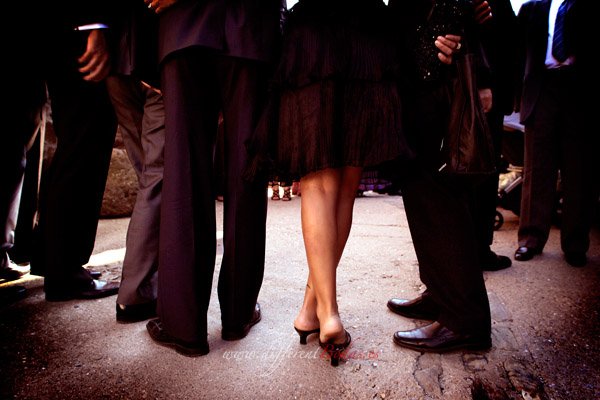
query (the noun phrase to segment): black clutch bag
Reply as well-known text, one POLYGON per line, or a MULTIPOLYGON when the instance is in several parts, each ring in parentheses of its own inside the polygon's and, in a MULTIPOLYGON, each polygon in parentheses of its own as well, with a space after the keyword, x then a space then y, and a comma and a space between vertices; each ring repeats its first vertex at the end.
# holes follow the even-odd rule
POLYGON ((448 34, 463 35, 465 21, 470 5, 470 0, 434 0, 427 18, 423 23, 417 25, 417 33, 415 51, 415 57, 418 76, 422 81, 434 81, 440 79, 442 72, 445 67, 438 58, 439 49, 435 45, 435 41, 438 36, 444 36, 448 34))
POLYGON ((476 182, 484 179, 496 171, 495 158, 491 133, 486 117, 481 104, 476 83, 476 57, 472 52, 455 56, 457 75, 453 81, 449 123, 441 148, 440 173, 457 179, 465 179, 469 182, 476 182))

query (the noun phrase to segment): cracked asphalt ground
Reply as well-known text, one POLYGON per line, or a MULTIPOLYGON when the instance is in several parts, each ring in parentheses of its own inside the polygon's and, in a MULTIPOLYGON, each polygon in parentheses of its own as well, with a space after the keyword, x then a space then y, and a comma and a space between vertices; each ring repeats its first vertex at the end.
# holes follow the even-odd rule
MULTIPOLYGON (((88 301, 44 302, 41 278, 32 276, 17 282, 28 286, 28 298, 0 309, 0 399, 295 399, 551 399, 580 400, 600 399, 600 230, 596 223, 587 267, 575 269, 566 264, 559 249, 559 233, 554 227, 544 253, 528 262, 514 262, 510 269, 484 273, 491 305, 493 321, 493 348, 486 353, 423 354, 395 346, 392 341, 393 332, 423 323, 399 317, 388 311, 385 304, 391 296, 412 297, 423 291, 400 196, 368 194, 357 199, 352 232, 338 271, 338 293, 341 316, 354 340, 346 361, 334 369, 321 356, 315 336, 303 347, 291 325, 302 300, 307 271, 300 227, 300 197, 288 202, 269 201, 265 279, 259 299, 264 316, 243 341, 227 342, 220 340, 220 317, 216 286, 222 244, 219 240, 217 267, 208 317, 210 354, 199 358, 187 358, 152 342, 143 323, 123 324, 115 323, 115 297, 88 301)), ((101 220, 91 265, 108 279, 119 280, 128 219, 101 220)), ((511 257, 516 247, 517 215, 502 209, 506 221, 495 236, 494 251, 511 257)), ((218 213, 222 214, 222 203, 217 203, 218 213)))

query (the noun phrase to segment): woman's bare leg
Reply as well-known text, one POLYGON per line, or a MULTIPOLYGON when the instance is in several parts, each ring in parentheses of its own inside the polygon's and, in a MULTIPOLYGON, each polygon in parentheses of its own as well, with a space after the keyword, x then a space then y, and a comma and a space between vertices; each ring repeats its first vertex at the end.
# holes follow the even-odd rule
POLYGON ((302 211, 303 232, 309 267, 309 275, 303 305, 293 325, 300 329, 309 330, 321 326, 321 339, 345 338, 337 307, 336 294, 336 270, 348 238, 352 222, 352 214, 355 197, 362 170, 356 167, 348 167, 341 169, 320 171, 303 178, 301 186, 308 188, 309 197, 305 197, 303 188, 302 211))

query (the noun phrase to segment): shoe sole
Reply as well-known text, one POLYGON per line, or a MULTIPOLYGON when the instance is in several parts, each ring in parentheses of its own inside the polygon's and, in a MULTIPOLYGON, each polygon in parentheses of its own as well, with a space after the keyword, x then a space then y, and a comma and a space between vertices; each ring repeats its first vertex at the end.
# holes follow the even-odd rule
POLYGON ((143 303, 143 305, 134 306, 130 306, 129 310, 126 305, 125 310, 119 306, 119 304, 116 305, 116 319, 117 323, 124 324, 146 321, 146 320, 157 317, 156 306, 156 300, 148 303, 143 303))
POLYGON ((203 350, 191 350, 176 343, 167 343, 155 340, 155 342, 165 347, 171 348, 175 350, 179 354, 190 358, 203 356, 209 353, 209 349, 203 350))
POLYGON ((521 256, 516 256, 516 254, 514 258, 516 261, 523 262, 529 261, 533 259, 535 255, 523 257, 521 256))
POLYGON ((12 282, 18 280, 22 278, 30 272, 26 272, 22 273, 18 271, 13 272, 7 272, 0 275, 0 280, 4 281, 5 282, 12 282))
POLYGON ((136 317, 126 317, 117 315, 116 318, 116 322, 120 324, 127 324, 140 322, 148 320, 156 317, 156 313, 151 315, 136 317))
POLYGON ((587 264, 587 262, 583 263, 576 263, 566 262, 570 265, 569 266, 576 268, 581 268, 586 266, 587 264))
POLYGON ((205 349, 194 350, 184 346, 176 342, 163 340, 160 338, 155 336, 152 331, 148 330, 148 332, 153 341, 161 346, 173 349, 179 354, 189 357, 199 357, 205 355, 209 353, 208 347, 205 349))
POLYGON ((514 258, 517 261, 524 262, 528 261, 532 259, 537 255, 539 255, 543 252, 540 250, 532 250, 531 252, 524 256, 523 254, 519 253, 520 254, 515 253, 514 258))
POLYGON ((588 262, 588 260, 586 256, 580 257, 582 258, 577 257, 574 259, 570 257, 565 256, 565 260, 571 267, 580 268, 586 266, 588 262))
POLYGON ((499 266, 485 265, 481 266, 481 270, 484 271, 488 271, 492 272, 499 271, 510 268, 513 265, 511 264, 509 265, 504 266, 499 266))
POLYGON ((435 348, 425 347, 414 344, 407 342, 398 341, 394 338, 394 343, 399 346, 417 351, 431 353, 444 353, 460 351, 468 350, 473 351, 486 351, 490 350, 492 346, 491 343, 487 344, 480 343, 462 344, 457 344, 442 348, 435 348))

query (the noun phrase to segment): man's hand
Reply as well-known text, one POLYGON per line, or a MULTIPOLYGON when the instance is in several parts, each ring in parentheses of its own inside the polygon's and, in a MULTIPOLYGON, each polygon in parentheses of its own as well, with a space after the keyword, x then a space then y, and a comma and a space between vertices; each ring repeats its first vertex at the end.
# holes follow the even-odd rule
POLYGON ((487 113, 491 110, 493 105, 492 98, 492 90, 488 88, 484 88, 486 89, 479 89, 479 95, 481 104, 484 112, 487 113))
POLYGON ((476 0, 474 4, 474 18, 476 23, 482 24, 492 19, 492 10, 489 4, 486 0, 476 0))
POLYGON ((178 2, 180 0, 144 0, 145 4, 149 7, 147 8, 154 10, 155 13, 159 14, 163 12, 178 2))
POLYGON ((101 29, 90 30, 88 37, 86 51, 78 60, 80 64, 79 72, 83 73, 83 80, 94 82, 99 82, 108 76, 110 69, 110 59, 107 42, 104 33, 101 29))
POLYGON ((441 51, 438 53, 438 57, 442 63, 447 64, 451 64, 453 54, 461 49, 461 45, 460 41, 462 36, 454 35, 447 35, 443 36, 438 36, 435 42, 436 47, 441 51))

